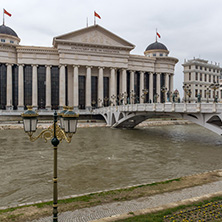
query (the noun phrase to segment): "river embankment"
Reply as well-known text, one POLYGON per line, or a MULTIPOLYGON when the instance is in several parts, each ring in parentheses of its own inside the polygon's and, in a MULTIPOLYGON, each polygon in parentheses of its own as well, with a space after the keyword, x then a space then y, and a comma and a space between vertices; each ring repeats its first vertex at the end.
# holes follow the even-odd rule
MULTIPOLYGON (((158 126, 177 125, 183 125, 192 124, 192 123, 186 120, 178 119, 179 120, 175 119, 171 120, 172 119, 151 119, 143 122, 136 126, 137 128, 144 127, 158 126)), ((90 120, 86 121, 87 120, 83 121, 79 121, 78 124, 78 128, 101 127, 109 127, 105 122, 101 121, 90 120)), ((19 129, 23 129, 23 124, 22 122, 14 121, 5 121, 0 122, 0 130, 19 129)), ((52 122, 48 121, 42 121, 38 123, 38 128, 43 129, 45 129, 52 125, 52 122)))
MULTIPOLYGON (((188 188, 196 187, 200 189, 202 185, 210 184, 221 181, 222 171, 220 170, 214 170, 216 171, 207 172, 164 181, 162 181, 150 184, 142 184, 130 187, 120 188, 118 189, 82 195, 78 195, 61 198, 59 202, 59 210, 60 214, 63 212, 69 212, 88 207, 88 213, 92 207, 99 205, 101 206, 118 202, 120 207, 122 201, 136 200, 138 198, 143 198, 154 197, 158 194, 167 193, 182 190, 188 188)), ((13 221, 28 221, 37 220, 44 217, 51 216, 52 202, 39 201, 38 203, 27 204, 21 204, 16 207, 7 209, 8 208, 0 209, 0 221, 8 222, 13 221)), ((196 198, 196 201, 200 201, 202 199, 196 198)), ((190 204, 189 200, 187 203, 184 202, 183 204, 190 204)), ((126 218, 131 215, 127 213, 126 218)), ((143 213, 143 211, 141 211, 139 215, 143 213)), ((208 199, 205 197, 201 198, 204 199, 208 199)), ((166 210, 169 207, 165 206, 166 210)), ((106 220, 109 221, 115 221, 113 220, 106 220)), ((183 198, 181 196, 181 201, 183 198)))

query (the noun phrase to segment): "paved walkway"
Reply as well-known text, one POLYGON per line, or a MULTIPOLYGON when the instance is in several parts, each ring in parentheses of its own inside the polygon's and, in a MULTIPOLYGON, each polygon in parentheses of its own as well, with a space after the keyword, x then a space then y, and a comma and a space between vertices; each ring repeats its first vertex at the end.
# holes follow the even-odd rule
MULTIPOLYGON (((117 217, 121 215, 136 211, 147 212, 151 209, 154 208, 189 199, 192 201, 197 200, 197 197, 201 197, 204 196, 209 197, 215 193, 222 194, 222 181, 212 183, 194 187, 166 193, 154 195, 149 197, 144 197, 129 201, 125 201, 110 203, 88 208, 81 209, 73 211, 70 211, 59 214, 59 222, 86 222, 95 220, 104 221, 111 221, 109 217, 114 217, 114 215, 119 215, 115 217, 117 217), (100 219, 105 218, 107 219, 100 219)), ((33 222, 47 222, 52 221, 52 217, 46 217, 41 219, 32 221, 33 222)), ((170 206, 176 206, 175 205, 170 206)))

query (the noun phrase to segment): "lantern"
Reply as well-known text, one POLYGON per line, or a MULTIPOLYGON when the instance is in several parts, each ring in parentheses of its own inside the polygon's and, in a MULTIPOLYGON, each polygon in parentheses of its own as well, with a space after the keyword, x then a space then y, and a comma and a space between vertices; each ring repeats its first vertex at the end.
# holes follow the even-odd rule
POLYGON ((32 106, 27 106, 28 110, 23 113, 22 115, 24 127, 24 131, 27 133, 32 133, 36 131, 37 127, 37 118, 38 114, 34 111, 32 110, 32 106))

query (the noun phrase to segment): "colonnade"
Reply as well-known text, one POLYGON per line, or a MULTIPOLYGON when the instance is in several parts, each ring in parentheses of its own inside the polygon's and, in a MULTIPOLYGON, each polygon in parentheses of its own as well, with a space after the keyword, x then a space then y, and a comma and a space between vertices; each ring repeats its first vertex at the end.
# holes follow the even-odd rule
MULTIPOLYGON (((98 71, 96 77, 98 78, 97 95, 97 99, 96 103, 98 107, 104 106, 104 76, 109 78, 109 101, 113 100, 113 104, 117 103, 114 98, 118 98, 118 94, 128 94, 125 96, 130 97, 130 93, 135 93, 135 87, 137 83, 135 83, 135 74, 139 80, 139 86, 137 86, 139 91, 138 96, 140 104, 144 102, 143 96, 145 90, 150 102, 154 102, 154 95, 156 95, 156 102, 161 102, 161 91, 163 94, 162 88, 165 88, 164 95, 164 101, 167 101, 166 91, 173 92, 173 73, 161 73, 159 72, 155 73, 151 71, 143 72, 145 71, 130 70, 118 68, 97 67, 98 71), (145 82, 145 75, 148 75, 148 86, 145 82), (156 84, 154 87, 154 74, 156 84), (106 74, 104 75, 104 69, 106 69, 106 74), (128 87, 126 83, 130 84, 128 87), (108 70, 108 76, 107 73, 107 68, 108 70)), ((92 108, 92 100, 91 96, 92 90, 91 86, 92 74, 92 66, 84 66, 85 73, 80 72, 80 66, 75 65, 71 67, 72 73, 67 75, 73 77, 67 81, 72 81, 71 88, 72 98, 67 100, 66 97, 67 96, 66 89, 67 86, 66 81, 66 65, 59 65, 59 107, 62 107, 66 105, 71 105, 79 109, 79 76, 85 76, 85 108, 92 108), (66 104, 68 100, 68 104, 66 104)), ((18 64, 18 109, 24 109, 24 64, 18 64)), ((32 105, 34 108, 38 108, 38 65, 32 65, 32 105)), ((51 98, 55 95, 51 95, 51 66, 46 64, 45 99, 45 108, 49 110, 51 109, 51 98)), ((12 81, 12 68, 13 64, 7 64, 7 89, 6 109, 13 109, 12 98, 12 90, 13 86, 12 81)))

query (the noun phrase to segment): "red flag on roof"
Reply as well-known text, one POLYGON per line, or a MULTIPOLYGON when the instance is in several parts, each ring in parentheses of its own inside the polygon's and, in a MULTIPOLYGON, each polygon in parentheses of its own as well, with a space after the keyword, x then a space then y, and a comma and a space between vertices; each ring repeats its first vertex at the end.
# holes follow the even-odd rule
POLYGON ((100 20, 101 18, 99 14, 98 14, 94 11, 94 16, 99 18, 100 20))
POLYGON ((156 33, 159 38, 161 38, 160 34, 157 32, 156 33))
POLYGON ((4 14, 6 14, 11 17, 13 15, 11 14, 4 9, 4 14))

